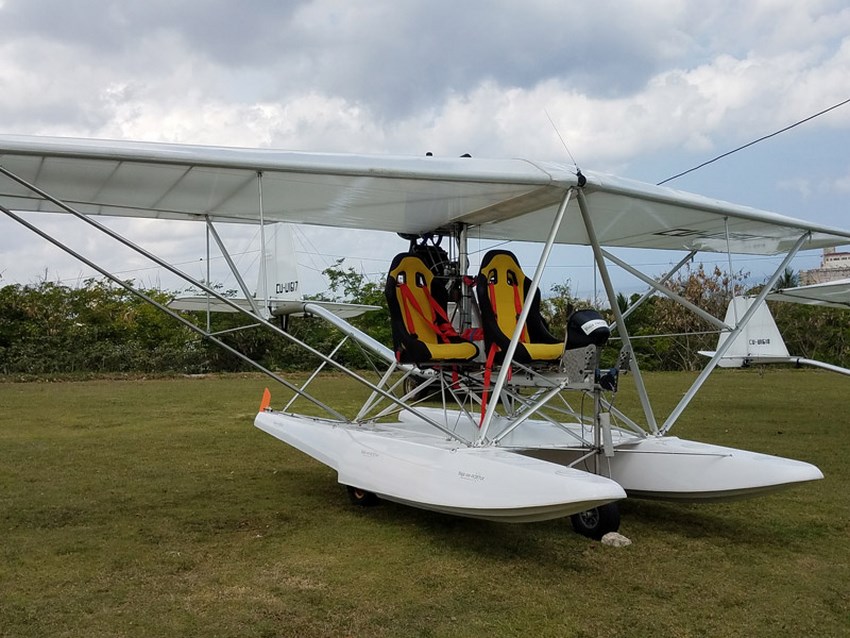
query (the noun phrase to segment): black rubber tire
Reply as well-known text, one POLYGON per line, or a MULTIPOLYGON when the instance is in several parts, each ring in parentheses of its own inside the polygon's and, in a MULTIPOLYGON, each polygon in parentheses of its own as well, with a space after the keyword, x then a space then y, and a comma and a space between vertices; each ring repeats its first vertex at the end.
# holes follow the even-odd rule
POLYGON ((575 514, 570 517, 573 529, 577 533, 595 540, 601 540, 606 533, 618 531, 620 524, 620 514, 618 505, 615 503, 609 503, 577 514, 575 514))
POLYGON ((380 500, 378 496, 374 493, 351 486, 346 486, 347 491, 352 504, 364 507, 371 507, 379 504, 380 500))
MULTIPOLYGON (((404 393, 406 394, 413 391, 422 383, 422 380, 414 376, 409 376, 404 383, 404 393)), ((432 387, 427 387, 411 395, 408 400, 412 402, 423 400, 425 400, 433 389, 433 384, 432 387)))

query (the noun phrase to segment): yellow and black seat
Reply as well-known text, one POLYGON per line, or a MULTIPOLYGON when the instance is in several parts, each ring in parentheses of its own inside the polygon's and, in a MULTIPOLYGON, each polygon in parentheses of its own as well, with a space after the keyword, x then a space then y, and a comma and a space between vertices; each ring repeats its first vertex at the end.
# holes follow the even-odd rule
POLYGON ((397 360, 402 363, 412 363, 418 365, 465 362, 474 359, 479 352, 476 345, 458 335, 447 315, 447 294, 444 286, 434 283, 434 275, 421 258, 411 253, 400 253, 392 261, 385 289, 391 321, 394 346, 397 360))
POLYGON ((485 343, 488 353, 488 362, 499 362, 504 356, 517 325, 518 319, 526 302, 531 304, 525 325, 513 359, 519 363, 554 361, 560 358, 564 350, 564 341, 553 336, 540 312, 540 291, 536 290, 532 299, 526 299, 531 281, 522 271, 514 254, 504 250, 491 250, 484 256, 476 285, 485 343))

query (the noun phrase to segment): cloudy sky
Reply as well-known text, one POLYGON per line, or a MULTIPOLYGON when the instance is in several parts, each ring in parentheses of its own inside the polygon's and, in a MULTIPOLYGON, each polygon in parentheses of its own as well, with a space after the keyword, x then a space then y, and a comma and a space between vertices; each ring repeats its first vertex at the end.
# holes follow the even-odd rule
MULTIPOLYGON (((0 0, 0 132, 179 142, 334 152, 459 155, 566 160, 560 134, 581 167, 656 183, 680 171, 850 98, 850 7, 845 0, 716 0, 710 3, 680 0, 571 2, 567 0, 485 1, 401 0, 207 1, 0 0)), ((850 109, 848 105, 671 183, 678 188, 839 227, 850 227, 850 109)), ((0 221, 0 283, 30 283, 44 276, 72 283, 86 271, 5 218, 0 221)), ((320 269, 338 255, 363 273, 383 271, 386 256, 404 248, 404 241, 362 233, 342 243, 313 228, 299 232, 300 260, 308 269, 320 269)), ((117 223, 199 276, 204 245, 202 229, 121 222, 117 223)), ((149 285, 160 280, 158 270, 139 270, 136 259, 113 255, 97 241, 55 219, 33 215, 39 223, 74 238, 114 268, 149 285)), ((589 294, 593 278, 587 251, 565 249, 555 254, 554 278, 568 279, 580 293, 589 294)), ((680 256, 655 254, 632 259, 656 275, 680 256)), ((232 249, 251 261, 251 233, 243 229, 231 234, 232 249)), ((761 279, 779 262, 778 258, 738 262, 761 279)), ((797 269, 817 266, 821 255, 809 252, 794 261, 797 269)))

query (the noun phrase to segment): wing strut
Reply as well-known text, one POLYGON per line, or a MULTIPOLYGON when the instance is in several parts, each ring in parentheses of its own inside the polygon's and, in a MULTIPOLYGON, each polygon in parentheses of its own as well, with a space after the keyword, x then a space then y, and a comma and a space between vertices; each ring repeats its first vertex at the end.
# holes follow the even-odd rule
MULTIPOLYGON (((669 271, 665 274, 656 282, 658 286, 662 286, 687 263, 691 261, 697 253, 697 250, 692 250, 669 271)), ((648 298, 656 291, 656 285, 653 284, 648 290, 644 292, 638 300, 628 306, 622 315, 624 320, 631 314, 648 298)), ((612 322, 608 327, 613 332, 616 328, 616 322, 612 322)))
POLYGON ((208 339, 214 343, 252 366, 327 412, 342 420, 348 420, 344 416, 329 406, 308 394, 244 354, 235 349, 190 321, 109 272, 14 213, 1 204, 0 211, 49 242, 72 256, 110 280, 178 321, 185 326, 208 339))
POLYGON ((602 249, 602 254, 608 259, 625 270, 649 285, 655 290, 663 294, 685 308, 696 314, 703 319, 719 328, 721 330, 732 330, 732 327, 689 301, 653 279, 629 265, 625 261, 602 249))
POLYGON ((266 255, 266 245, 263 190, 263 172, 258 170, 257 175, 258 205, 260 240, 260 259, 261 277, 257 292, 264 303, 264 308, 268 309, 270 305, 269 299, 270 295, 268 288, 268 277, 266 255))
POLYGON ((631 369, 634 375, 636 389, 648 424, 653 433, 658 433, 658 427, 639 367, 637 359, 631 346, 631 342, 622 313, 617 303, 616 296, 601 246, 599 242, 592 222, 587 200, 581 190, 578 194, 579 207, 589 240, 592 247, 599 272, 602 279, 624 348, 628 350, 631 361, 631 369))
POLYGON ((786 256, 757 296, 750 307, 729 335, 719 347, 703 370, 695 380, 690 388, 667 418, 661 430, 661 434, 667 434, 681 414, 693 398, 739 334, 744 328, 775 285, 779 278, 793 258, 810 236, 810 232, 806 232, 800 236, 786 256))
MULTIPOLYGON (((536 293, 556 237, 575 189, 571 186, 566 192, 556 215, 533 278, 526 295, 526 299, 533 299, 536 293)), ((500 397, 509 373, 512 361, 522 335, 532 303, 524 304, 502 363, 496 383, 493 389, 493 397, 500 397)), ((476 445, 483 445, 486 439, 487 432, 493 419, 498 402, 494 399, 488 407, 485 417, 481 425, 479 436, 476 445)))
POLYGON ((257 303, 244 281, 217 231, 211 221, 209 216, 205 214, 205 218, 208 230, 218 246, 221 253, 242 291, 245 298, 249 303, 254 314, 259 317, 263 316, 257 303))

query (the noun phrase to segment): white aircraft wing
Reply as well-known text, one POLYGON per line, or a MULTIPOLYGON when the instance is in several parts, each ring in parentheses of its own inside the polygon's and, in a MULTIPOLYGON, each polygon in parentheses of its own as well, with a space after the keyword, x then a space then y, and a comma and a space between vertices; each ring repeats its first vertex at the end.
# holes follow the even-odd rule
POLYGON ((850 278, 826 283, 782 289, 768 295, 767 299, 772 300, 841 308, 850 308, 850 278))
MULTIPOLYGON (((215 221, 256 223, 260 217, 260 190, 264 220, 423 234, 461 221, 474 225, 476 235, 484 238, 542 241, 547 237, 557 207, 567 190, 580 180, 571 164, 514 159, 446 158, 321 154, 268 150, 63 138, 0 136, 0 166, 87 214, 177 219, 202 219, 207 215, 215 221)), ((600 243, 609 246, 716 251, 774 255, 789 250, 804 231, 812 233, 803 249, 850 244, 849 232, 674 190, 597 173, 586 173, 585 193, 600 243)), ((0 204, 21 211, 56 211, 60 209, 7 178, 0 181, 0 204)), ((576 204, 571 205, 556 242, 586 245, 589 241, 576 204)))

